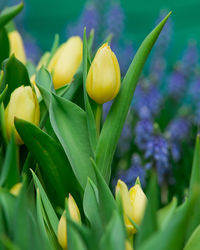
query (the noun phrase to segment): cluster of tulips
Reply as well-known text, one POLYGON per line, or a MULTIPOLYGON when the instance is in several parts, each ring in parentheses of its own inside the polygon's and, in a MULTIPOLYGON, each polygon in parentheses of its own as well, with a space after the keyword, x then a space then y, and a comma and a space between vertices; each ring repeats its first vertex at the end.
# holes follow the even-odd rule
POLYGON ((154 44, 170 14, 165 17, 143 42, 135 56, 123 80, 121 81, 119 62, 109 45, 109 38, 97 51, 94 56, 91 49, 94 37, 94 31, 86 38, 86 29, 83 33, 83 40, 79 37, 72 37, 60 46, 56 37, 51 51, 44 54, 37 66, 27 61, 21 36, 15 28, 12 19, 23 9, 23 3, 3 11, 0 16, 0 43, 5 52, 0 51, 1 66, 0 83, 0 141, 0 249, 105 249, 148 250, 159 249, 174 250, 182 249, 189 250, 197 244, 200 230, 200 216, 198 210, 200 187, 200 143, 197 137, 191 181, 187 199, 178 205, 175 197, 168 206, 159 209, 159 189, 154 169, 151 174, 146 196, 141 187, 139 177, 129 191, 124 181, 118 180, 114 197, 109 187, 111 172, 112 160, 133 96, 136 85, 145 62, 154 44), (104 122, 102 120, 102 104, 114 99, 113 103, 104 122))

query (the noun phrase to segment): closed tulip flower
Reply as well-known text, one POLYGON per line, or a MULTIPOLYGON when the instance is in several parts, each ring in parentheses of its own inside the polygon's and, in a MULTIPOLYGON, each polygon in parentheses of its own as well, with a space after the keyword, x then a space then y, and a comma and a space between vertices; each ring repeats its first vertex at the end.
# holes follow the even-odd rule
POLYGON ((120 89, 120 69, 118 61, 115 55, 112 51, 110 47, 106 43, 99 48, 92 63, 87 76, 86 87, 88 95, 98 104, 102 104, 111 100, 116 97, 120 89))
POLYGON ((16 30, 9 32, 8 35, 10 47, 10 55, 14 54, 16 58, 22 62, 24 65, 26 62, 26 57, 24 48, 23 41, 21 37, 21 36, 17 30, 16 30))
POLYGON ((35 94, 30 86, 22 86, 18 88, 14 90, 14 91, 11 95, 10 100, 6 108, 5 113, 6 128, 8 137, 9 139, 13 130, 14 130, 16 140, 17 144, 23 144, 23 142, 16 130, 14 124, 14 119, 15 117, 23 119, 36 125, 39 125, 40 113, 39 104, 37 98, 35 94))
MULTIPOLYGON (((58 229, 57 233, 58 241, 60 245, 63 249, 67 249, 67 224, 66 215, 66 211, 64 211, 62 215, 58 225, 58 229)), ((78 223, 81 223, 81 218, 79 210, 77 205, 73 197, 69 194, 68 202, 68 206, 69 212, 71 219, 78 223)))
POLYGON ((79 67, 82 61, 82 54, 83 44, 81 38, 77 36, 73 37, 71 37, 68 41, 60 46, 55 54, 51 60, 49 65, 48 68, 52 75, 53 82, 55 89, 57 89, 63 86, 72 82, 73 78, 79 67))
POLYGON ((20 182, 16 184, 10 189, 10 193, 15 196, 18 196, 20 192, 22 187, 22 183, 20 182))
POLYGON ((119 179, 116 187, 116 196, 119 191, 121 197, 123 206, 124 214, 124 219, 128 233, 133 235, 136 231, 136 229, 132 224, 129 219, 130 218, 139 226, 143 218, 144 213, 146 206, 147 200, 146 196, 138 183, 135 185, 129 190, 124 182, 120 180, 119 179))

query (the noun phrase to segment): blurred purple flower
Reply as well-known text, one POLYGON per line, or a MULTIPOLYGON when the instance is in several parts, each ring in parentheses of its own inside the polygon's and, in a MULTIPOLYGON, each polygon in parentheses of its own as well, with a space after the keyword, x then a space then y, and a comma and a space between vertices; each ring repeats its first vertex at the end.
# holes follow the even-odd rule
POLYGON ((129 123, 126 121, 125 123, 120 137, 119 140, 117 151, 117 153, 118 157, 122 157, 124 154, 130 150, 131 141, 133 136, 132 129, 129 123))
POLYGON ((135 128, 135 143, 138 147, 141 150, 145 150, 147 146, 147 144, 151 137, 153 133, 154 128, 153 125, 152 121, 148 119, 141 119, 137 124, 135 128))
POLYGON ((151 139, 147 142, 147 146, 145 152, 145 157, 146 159, 150 159, 152 162, 153 166, 155 166, 157 170, 158 176, 160 182, 162 181, 163 177, 169 170, 169 155, 170 157, 169 150, 169 144, 167 140, 161 135, 155 135, 150 138, 151 139))
POLYGON ((180 142, 186 138, 187 138, 188 135, 190 130, 190 122, 188 118, 186 117, 178 117, 171 121, 166 130, 166 135, 169 139, 170 141, 180 142))
POLYGON ((89 4, 91 5, 86 5, 80 17, 76 23, 68 25, 67 32, 68 36, 71 36, 78 35, 82 37, 84 27, 86 27, 87 34, 88 36, 91 30, 91 29, 95 29, 95 31, 97 31, 99 26, 99 16, 98 12, 94 6, 94 5, 89 4))
POLYGON ((116 42, 119 39, 122 32, 124 28, 124 15, 123 10, 119 3, 114 3, 110 8, 106 14, 106 36, 110 34, 113 34, 112 42, 116 42))
POLYGON ((162 102, 162 96, 158 89, 153 85, 150 86, 146 89, 143 88, 139 85, 136 89, 134 97, 134 107, 138 115, 141 119, 146 118, 150 118, 156 115, 160 110, 162 102))
POLYGON ((117 183, 118 179, 120 179, 126 183, 129 189, 134 186, 135 182, 138 176, 140 179, 141 184, 144 188, 145 184, 146 172, 143 166, 142 165, 141 159, 139 155, 138 154, 134 154, 132 157, 131 161, 131 165, 129 169, 125 170, 122 170, 117 173, 116 177, 113 182, 113 186, 115 187, 117 183))
POLYGON ((184 74, 180 68, 176 68, 171 74, 171 76, 169 78, 168 87, 168 91, 169 95, 176 99, 177 99, 184 93, 186 86, 186 79, 184 74))

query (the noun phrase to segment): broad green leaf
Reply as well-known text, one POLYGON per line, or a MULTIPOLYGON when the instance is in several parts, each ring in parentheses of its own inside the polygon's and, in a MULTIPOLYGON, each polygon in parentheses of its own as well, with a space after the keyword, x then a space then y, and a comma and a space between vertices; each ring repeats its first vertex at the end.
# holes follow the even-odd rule
POLYGON ((1 68, 2 62, 7 58, 9 57, 9 42, 7 33, 5 29, 6 28, 1 28, 0 31, 0 46, 1 50, 0 55, 0 70, 1 68))
POLYGON ((146 38, 141 45, 136 54, 123 80, 120 92, 114 101, 109 112, 102 129, 97 146, 96 157, 97 166, 100 170, 107 182, 109 182, 110 178, 111 169, 111 165, 113 157, 123 126, 125 122, 126 118, 134 93, 137 83, 143 67, 148 56, 153 46, 168 18, 170 14, 170 12, 158 25, 146 38))
POLYGON ((57 229, 59 221, 57 216, 47 196, 38 178, 32 170, 32 173, 36 189, 38 188, 40 193, 44 208, 46 212, 47 216, 49 220, 49 222, 56 236, 57 234, 57 229))
POLYGON ((136 246, 139 246, 153 234, 157 231, 158 227, 157 223, 157 219, 156 215, 159 204, 158 185, 157 180, 157 176, 155 172, 153 172, 149 185, 147 192, 147 198, 148 200, 146 210, 141 224, 139 233, 138 233, 136 242, 136 246))
POLYGON ((5 116, 5 111, 3 103, 1 103, 0 106, 0 131, 2 135, 2 139, 3 138, 5 143, 7 143, 8 140, 7 135, 6 129, 5 116))
POLYGON ((99 199, 99 209, 101 213, 102 221, 106 226, 109 221, 112 216, 114 211, 117 210, 117 205, 111 192, 108 186, 99 170, 96 166, 94 162, 92 160, 96 176, 98 193, 99 199))
MULTIPOLYGON (((86 111, 87 123, 89 134, 90 143, 93 150, 94 151, 95 151, 97 142, 96 125, 94 116, 89 100, 86 89, 86 83, 88 68, 87 70, 88 58, 88 51, 86 33, 86 29, 84 29, 83 40, 83 81, 84 97, 85 109, 86 111)), ((96 104, 95 105, 96 107, 96 104)))
POLYGON ((66 92, 63 96, 63 98, 70 100, 74 102, 76 99, 78 95, 78 93, 81 93, 82 96, 83 86, 82 84, 83 80, 83 76, 82 69, 79 69, 75 75, 74 77, 74 81, 69 85, 69 87, 66 92))
POLYGON ((112 216, 110 221, 109 224, 108 224, 100 243, 101 245, 101 249, 104 250, 120 250, 125 249, 125 244, 126 234, 124 225, 123 221, 123 217, 120 216, 117 211, 114 211, 113 216, 112 216))
POLYGON ((41 198, 40 194, 39 189, 37 189, 36 200, 37 216, 37 220, 39 227, 40 234, 43 239, 43 240, 50 250, 50 243, 52 240, 52 244, 58 244, 55 241, 53 235, 49 240, 49 237, 47 237, 51 235, 50 233, 48 236, 45 223, 48 224, 48 219, 46 217, 46 213, 45 213, 41 198))
POLYGON ((92 164, 91 165, 90 157, 92 157, 92 152, 89 141, 88 129, 87 128, 86 114, 80 107, 73 103, 63 98, 53 95, 52 98, 52 102, 50 106, 50 118, 51 124, 66 154, 73 169, 74 173, 82 187, 85 188, 87 181, 88 176, 95 182, 95 176, 92 164))
POLYGON ((27 147, 38 163, 42 178, 47 188, 48 194, 52 201, 54 201, 62 206, 65 198, 69 192, 71 193, 80 191, 80 187, 76 179, 66 156, 60 144, 54 141, 50 136, 34 125, 26 121, 20 119, 16 119, 15 124, 17 130, 27 147))
POLYGON ((174 197, 170 203, 164 207, 159 210, 157 214, 158 226, 160 229, 164 228, 166 224, 170 221, 176 209, 177 205, 177 199, 174 197))
POLYGON ((4 9, 2 13, 0 15, 0 28, 1 28, 5 25, 17 15, 22 10, 24 5, 22 1, 21 3, 15 6, 9 7, 4 9))
MULTIPOLYGON (((187 198, 191 199, 192 196, 195 191, 195 186, 200 186, 200 134, 198 134, 196 138, 196 143, 194 152, 192 169, 190 181, 189 190, 189 197, 187 198)), ((198 200, 197 200, 192 213, 189 224, 187 230, 187 239, 189 238, 191 234, 194 230, 200 223, 200 215, 199 211, 200 203, 200 196, 198 200)))
POLYGON ((137 249, 140 250, 158 249, 161 250, 179 250, 183 249, 184 239, 185 241, 186 230, 188 223, 189 222, 191 213, 193 209, 198 196, 199 196, 199 188, 195 188, 195 192, 192 198, 192 199, 186 201, 186 205, 182 205, 179 209, 178 208, 172 217, 170 221, 168 221, 168 222, 163 229, 158 231, 150 237, 147 241, 141 242, 141 246, 140 244, 137 249))
POLYGON ((3 91, 0 95, 0 106, 1 104, 2 103, 7 92, 8 86, 9 85, 6 85, 4 90, 3 91))
POLYGON ((18 156, 18 149, 16 145, 14 135, 12 135, 10 140, 7 146, 6 154, 2 170, 0 177, 0 185, 9 189, 13 186, 20 181, 19 171, 18 156))
POLYGON ((192 170, 189 189, 189 194, 192 195, 193 191, 193 187, 200 184, 200 134, 198 134, 196 138, 196 142, 194 154, 192 170))
POLYGON ((200 242, 200 224, 194 231, 193 233, 186 244, 183 250, 199 250, 200 242))
POLYGON ((26 68, 23 63, 16 59, 14 55, 13 55, 8 59, 6 59, 3 63, 3 69, 4 73, 3 80, 2 84, 0 88, 0 92, 4 89, 6 85, 8 85, 8 89, 6 95, 4 99, 4 103, 6 107, 8 103, 10 98, 11 93, 14 91, 14 90, 22 85, 29 85, 31 86, 28 73, 26 68))
POLYGON ((93 230, 97 237, 101 236, 104 231, 101 219, 101 214, 100 210, 98 192, 97 188, 94 184, 89 178, 85 189, 83 201, 83 206, 84 212, 90 223, 91 227, 92 231, 93 230))
POLYGON ((13 232, 13 239, 14 243, 19 246, 20 249, 28 249, 29 244, 29 240, 27 236, 29 231, 28 210, 27 208, 28 204, 26 195, 26 191, 25 182, 23 182, 22 189, 21 187, 20 193, 17 198, 16 204, 15 205, 13 221, 12 234, 13 232))
POLYGON ((38 87, 40 91, 44 101, 47 108, 49 108, 51 100, 51 91, 53 91, 55 92, 52 81, 51 75, 43 66, 38 72, 36 76, 36 84, 38 87))

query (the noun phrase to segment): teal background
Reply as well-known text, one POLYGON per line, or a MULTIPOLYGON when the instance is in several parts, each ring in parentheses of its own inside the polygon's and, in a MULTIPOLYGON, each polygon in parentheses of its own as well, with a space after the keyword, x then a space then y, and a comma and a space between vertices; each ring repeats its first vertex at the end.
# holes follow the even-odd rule
MULTIPOLYGON (((164 8, 173 11, 171 19, 172 18, 174 25, 173 41, 171 51, 171 57, 177 57, 186 45, 188 39, 195 39, 199 42, 200 34, 200 0, 166 0, 162 1, 156 0, 141 0, 137 1, 129 0, 120 0, 121 4, 124 10, 126 17, 126 22, 125 35, 134 42, 136 49, 148 33, 154 26, 160 11, 164 8)), ((80 14, 86 1, 80 0, 68 1, 70 0, 25 0, 25 29, 37 38, 38 45, 43 49, 49 49, 52 43, 53 39, 55 33, 59 33, 62 40, 65 39, 64 32, 63 32, 67 24, 76 20, 80 14)))

